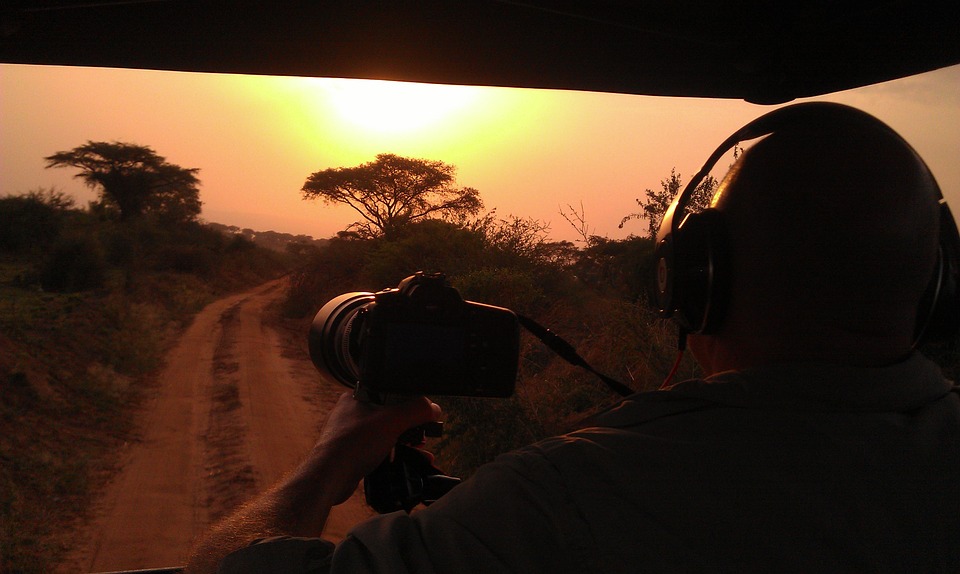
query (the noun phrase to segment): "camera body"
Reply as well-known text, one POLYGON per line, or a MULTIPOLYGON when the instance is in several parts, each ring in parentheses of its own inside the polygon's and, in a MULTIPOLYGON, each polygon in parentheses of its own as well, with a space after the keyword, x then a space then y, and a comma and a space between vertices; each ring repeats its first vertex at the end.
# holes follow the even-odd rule
POLYGON ((362 292, 344 294, 328 302, 315 316, 309 335, 310 355, 317 369, 341 383, 377 400, 386 395, 436 395, 490 397, 509 397, 513 392, 517 374, 519 351, 519 324, 516 315, 508 309, 463 300, 455 289, 449 286, 442 274, 417 274, 405 279, 395 288, 374 293, 362 292))

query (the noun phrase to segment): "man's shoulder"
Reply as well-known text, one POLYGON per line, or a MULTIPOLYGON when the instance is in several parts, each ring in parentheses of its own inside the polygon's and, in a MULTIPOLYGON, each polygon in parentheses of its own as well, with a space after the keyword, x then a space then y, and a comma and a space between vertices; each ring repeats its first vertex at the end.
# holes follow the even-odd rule
MULTIPOLYGON (((616 429, 624 429, 633 428, 665 418, 683 415, 693 415, 704 410, 719 407, 716 402, 692 393, 669 390, 638 393, 626 398, 612 407, 584 420, 583 428, 594 427, 616 429)), ((699 380, 692 380, 683 383, 684 387, 691 388, 707 383, 699 380)))
POLYGON ((526 475, 566 474, 573 467, 584 465, 619 466, 633 456, 642 456, 645 451, 663 449, 663 442, 685 437, 692 439, 707 432, 716 433, 716 418, 736 415, 724 414, 725 406, 698 397, 672 392, 649 392, 631 396, 605 411, 586 419, 572 431, 547 438, 498 457, 494 466, 500 471, 517 472, 526 475))

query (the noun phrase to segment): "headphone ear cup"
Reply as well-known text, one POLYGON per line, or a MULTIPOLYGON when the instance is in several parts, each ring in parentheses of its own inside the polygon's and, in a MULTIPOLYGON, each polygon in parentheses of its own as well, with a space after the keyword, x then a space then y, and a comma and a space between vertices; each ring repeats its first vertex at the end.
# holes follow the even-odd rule
POLYGON ((726 232, 721 211, 708 209, 701 212, 688 214, 675 232, 674 243, 673 298, 675 311, 673 317, 682 328, 691 333, 707 334, 716 330, 722 322, 729 296, 729 252, 727 247, 726 232))
POLYGON ((940 243, 938 253, 938 260, 932 277, 918 309, 914 346, 930 341, 948 339, 960 332, 960 234, 947 204, 942 201, 940 223, 940 243))

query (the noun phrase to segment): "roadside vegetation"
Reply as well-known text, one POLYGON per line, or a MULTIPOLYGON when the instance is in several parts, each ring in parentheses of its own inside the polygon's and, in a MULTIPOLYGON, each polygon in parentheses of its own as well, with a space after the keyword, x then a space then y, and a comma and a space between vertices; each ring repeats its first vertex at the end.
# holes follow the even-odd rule
POLYGON ((190 218, 169 218, 170 213, 142 213, 121 219, 106 201, 81 210, 64 194, 46 189, 17 196, 0 197, 0 572, 48 572, 65 554, 73 527, 87 515, 90 498, 109 476, 122 444, 137 440, 134 409, 151 388, 151 376, 161 366, 165 350, 196 312, 213 299, 287 273, 292 258, 288 254, 265 249, 240 234, 226 234, 190 218))

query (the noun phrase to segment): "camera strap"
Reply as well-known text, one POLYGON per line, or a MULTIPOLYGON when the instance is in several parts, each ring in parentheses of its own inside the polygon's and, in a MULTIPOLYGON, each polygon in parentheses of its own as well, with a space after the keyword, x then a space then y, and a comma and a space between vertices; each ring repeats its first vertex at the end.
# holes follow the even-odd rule
POLYGON ((562 358, 573 365, 582 368, 595 375, 617 394, 624 396, 634 395, 635 391, 618 381, 597 371, 584 359, 578 353, 572 345, 550 330, 530 318, 517 314, 518 322, 544 344, 562 358))

